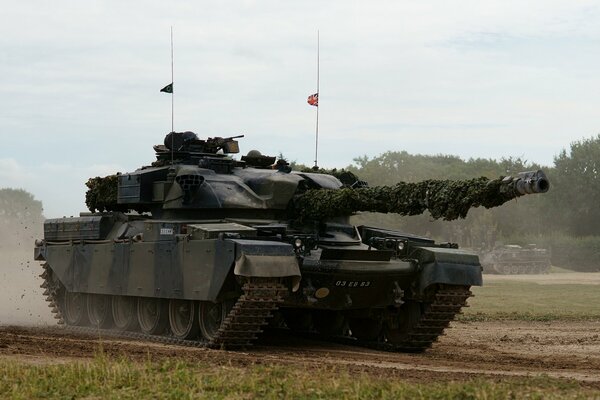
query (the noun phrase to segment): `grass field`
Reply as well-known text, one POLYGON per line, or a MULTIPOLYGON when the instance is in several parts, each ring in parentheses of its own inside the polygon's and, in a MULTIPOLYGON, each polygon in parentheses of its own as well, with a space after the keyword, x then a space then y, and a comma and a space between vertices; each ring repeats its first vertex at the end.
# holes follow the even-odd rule
POLYGON ((546 321, 551 320, 579 320, 600 319, 600 285, 594 284, 541 284, 533 282, 505 281, 493 281, 484 283, 484 287, 472 287, 475 297, 469 300, 470 307, 466 309, 459 319, 468 321, 509 319, 546 321))
POLYGON ((214 399, 421 399, 504 399, 513 398, 546 399, 588 398, 599 394, 576 384, 542 377, 525 379, 495 380, 474 379, 466 382, 443 382, 420 384, 387 378, 375 378, 371 375, 351 375, 344 369, 325 368, 318 371, 307 369, 292 369, 280 366, 268 367, 263 366, 227 367, 177 361, 136 363, 125 360, 110 360, 101 355, 89 362, 47 365, 34 365, 0 360, 0 397, 19 399, 58 398, 89 398, 142 399, 150 398, 181 399, 201 398, 214 399))
MULTIPOLYGON (((204 361, 194 362, 173 358, 166 361, 149 361, 144 362, 110 358, 99 347, 97 356, 91 360, 39 363, 20 361, 15 358, 0 358, 0 398, 29 399, 53 398, 66 399, 85 398, 144 399, 148 398, 181 399, 195 398, 222 399, 466 399, 553 399, 600 398, 600 393, 589 386, 572 381, 554 379, 544 376, 521 378, 516 377, 462 378, 458 381, 405 378, 399 373, 396 377, 380 376, 375 372, 356 372, 342 366, 322 365, 277 365, 215 366, 204 361)), ((473 288, 475 297, 469 300, 470 306, 460 318, 465 321, 498 320, 544 321, 553 320, 600 320, 600 285, 563 283, 544 284, 488 278, 484 287, 473 288)))

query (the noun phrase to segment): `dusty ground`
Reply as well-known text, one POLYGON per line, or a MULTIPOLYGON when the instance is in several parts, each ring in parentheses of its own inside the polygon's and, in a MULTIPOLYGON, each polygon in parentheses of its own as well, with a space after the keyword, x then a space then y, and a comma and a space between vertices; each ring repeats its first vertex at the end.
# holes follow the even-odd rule
POLYGON ((302 368, 343 367, 379 376, 393 376, 422 381, 448 380, 476 376, 503 378, 517 376, 524 377, 544 374, 551 377, 572 379, 600 388, 600 322, 556 322, 548 323, 520 322, 497 322, 455 323, 445 336, 425 354, 408 354, 390 353, 288 336, 280 332, 269 334, 266 340, 251 350, 234 352, 180 347, 154 343, 142 343, 121 339, 81 336, 51 328, 0 327, 0 357, 38 363, 50 363, 89 359, 99 351, 115 356, 125 355, 138 360, 161 359, 175 356, 191 360, 200 360, 223 365, 272 364, 285 364, 302 368))
MULTIPOLYGON (((341 367, 378 376, 391 376, 421 382, 462 379, 477 376, 483 376, 501 379, 514 376, 526 377, 544 374, 551 377, 572 379, 600 388, 600 318, 596 321, 544 322, 518 321, 486 322, 456 322, 432 349, 423 354, 397 354, 322 342, 299 338, 280 333, 270 334, 262 343, 248 351, 233 352, 188 348, 152 343, 141 343, 121 339, 80 336, 50 327, 54 322, 41 294, 38 275, 41 271, 38 263, 20 255, 3 252, 0 292, 0 357, 36 363, 51 363, 90 359, 100 350, 111 355, 123 355, 140 360, 169 358, 175 356, 191 360, 200 360, 221 365, 282 364, 303 368, 341 367)), ((563 284, 567 283, 600 284, 600 273, 562 273, 558 274, 519 276, 505 276, 485 275, 486 282, 513 280, 518 281, 533 281, 545 284, 563 284)))

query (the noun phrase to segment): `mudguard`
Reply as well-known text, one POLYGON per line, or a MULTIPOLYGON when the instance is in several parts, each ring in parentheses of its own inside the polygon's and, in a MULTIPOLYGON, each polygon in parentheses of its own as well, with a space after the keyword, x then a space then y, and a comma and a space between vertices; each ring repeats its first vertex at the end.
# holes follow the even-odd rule
POLYGON ((477 255, 463 250, 446 248, 428 247, 418 247, 416 251, 420 267, 420 271, 418 281, 418 289, 421 293, 430 286, 434 284, 443 284, 469 286, 482 286, 482 268, 477 255))
POLYGON ((293 291, 297 290, 301 275, 298 261, 291 245, 286 243, 264 241, 256 240, 234 239, 228 239, 235 243, 235 260, 234 275, 249 277, 289 277, 293 278, 293 291))

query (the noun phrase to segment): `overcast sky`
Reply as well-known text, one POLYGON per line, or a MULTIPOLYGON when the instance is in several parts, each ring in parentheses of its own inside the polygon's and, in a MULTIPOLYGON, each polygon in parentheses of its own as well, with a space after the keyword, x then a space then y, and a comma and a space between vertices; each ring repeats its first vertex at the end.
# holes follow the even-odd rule
POLYGON ((246 134, 240 145, 243 153, 255 148, 272 155, 283 153, 288 159, 311 164, 314 158, 315 109, 306 103, 307 96, 316 90, 316 38, 320 29, 320 166, 345 167, 358 155, 375 156, 389 150, 488 158, 515 156, 550 166, 554 156, 571 142, 600 133, 600 3, 596 1, 345 1, 194 1, 0 1, 0 187, 24 188, 43 201, 47 218, 84 212, 84 184, 88 177, 135 169, 154 160, 152 145, 160 143, 170 128, 170 95, 158 91, 170 81, 170 25, 174 27, 175 55, 175 131, 193 130, 201 137, 246 134))

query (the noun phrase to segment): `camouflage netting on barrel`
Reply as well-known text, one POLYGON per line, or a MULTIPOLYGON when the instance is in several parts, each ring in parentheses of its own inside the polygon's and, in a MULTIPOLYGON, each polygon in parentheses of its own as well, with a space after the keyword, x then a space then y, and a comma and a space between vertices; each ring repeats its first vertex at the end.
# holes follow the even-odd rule
POLYGON ((453 220, 466 217, 470 208, 482 206, 488 208, 497 207, 514 198, 527 194, 544 192, 548 190, 548 183, 542 171, 520 173, 517 177, 502 177, 492 180, 484 177, 467 180, 428 180, 416 183, 401 182, 393 186, 346 188, 335 190, 309 190, 295 199, 294 206, 297 221, 317 220, 346 215, 361 211, 385 213, 394 213, 402 215, 418 215, 428 210, 435 219, 453 220))
POLYGON ((86 193, 86 197, 85 201, 88 208, 91 212, 95 212, 95 210, 101 211, 117 211, 118 207, 117 205, 118 195, 118 175, 110 175, 105 177, 100 177, 90 178, 86 183, 88 190, 86 193))

